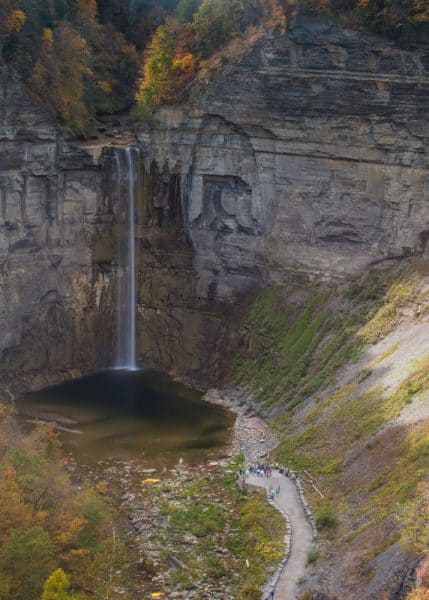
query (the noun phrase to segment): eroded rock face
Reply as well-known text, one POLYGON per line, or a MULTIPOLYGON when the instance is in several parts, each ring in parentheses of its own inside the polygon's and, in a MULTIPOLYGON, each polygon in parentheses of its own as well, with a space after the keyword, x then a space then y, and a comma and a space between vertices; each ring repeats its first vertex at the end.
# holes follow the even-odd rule
MULTIPOLYGON (((182 375, 218 376, 228 346, 235 347, 236 339, 226 340, 227 324, 235 305, 256 288, 292 280, 325 280, 357 273, 372 263, 419 253, 428 256, 429 212, 427 159, 429 132, 429 47, 404 50, 382 39, 359 32, 347 32, 329 24, 307 21, 296 24, 286 36, 276 35, 257 43, 238 63, 227 66, 209 81, 198 80, 185 104, 159 109, 151 125, 138 133, 141 156, 139 215, 138 335, 140 360, 182 375)), ((115 276, 117 245, 115 223, 115 175, 108 151, 92 153, 66 144, 58 134, 48 114, 24 91, 23 86, 0 65, 0 369, 93 368, 111 364, 115 346, 115 276)))
POLYGON ((111 209, 106 203, 101 184, 102 171, 90 155, 65 143, 58 134, 49 115, 25 90, 19 81, 0 64, 0 357, 0 370, 39 371, 50 369, 89 369, 109 364, 114 329, 112 311, 114 245, 111 241, 114 218, 111 209))
POLYGON ((160 171, 155 163, 147 170, 142 156, 140 167, 140 192, 138 196, 139 209, 138 246, 138 334, 140 363, 153 365, 181 377, 204 384, 217 379, 225 356, 223 347, 228 313, 232 309, 224 304, 197 298, 198 274, 194 265, 194 249, 184 226, 181 201, 182 197, 180 176, 160 171))
POLYGON ((225 68, 212 81, 195 85, 187 104, 157 111, 153 124, 138 135, 149 168, 154 160, 162 171, 180 178, 185 229, 195 253, 194 265, 197 272, 196 298, 231 302, 251 289, 272 282, 283 282, 300 274, 307 278, 325 279, 357 273, 373 263, 425 252, 429 235, 429 202, 427 160, 429 133, 429 47, 407 50, 365 33, 340 30, 331 24, 307 21, 296 24, 288 34, 259 42, 239 63, 225 68))

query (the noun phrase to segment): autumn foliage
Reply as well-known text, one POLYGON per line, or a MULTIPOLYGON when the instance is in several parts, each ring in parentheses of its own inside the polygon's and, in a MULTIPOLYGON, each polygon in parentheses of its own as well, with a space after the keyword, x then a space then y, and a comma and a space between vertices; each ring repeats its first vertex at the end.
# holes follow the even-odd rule
POLYGON ((139 63, 139 57, 136 49, 112 23, 102 23, 96 0, 54 0, 44 3, 27 0, 0 0, 0 46, 3 45, 3 58, 22 75, 67 132, 84 136, 94 134, 97 115, 110 114, 126 109, 133 103, 139 63))
MULTIPOLYGON (((111 569, 112 511, 102 498, 90 489, 75 490, 63 469, 61 451, 54 433, 44 427, 36 428, 30 435, 25 435, 18 429, 12 416, 2 408, 0 417, 0 600, 30 600, 42 597, 46 600, 80 600, 96 597, 109 583, 109 573, 111 569), (98 574, 98 580, 94 580, 93 573, 98 574)), ((121 558, 121 566, 127 558, 117 550, 116 556, 121 558)))
POLYGON ((326 16, 347 27, 363 27, 404 41, 420 39, 429 32, 429 3, 425 0, 146 0, 125 2, 121 0, 50 0, 46 2, 30 0, 0 0, 0 45, 4 59, 28 82, 50 110, 64 130, 72 135, 89 136, 97 133, 97 119, 103 115, 114 114, 131 108, 137 97, 137 116, 147 118, 156 104, 180 100, 198 72, 203 71, 212 57, 218 53, 225 57, 216 63, 221 66, 229 56, 228 46, 236 40, 241 40, 244 47, 255 31, 276 29, 284 34, 300 13, 326 16))
POLYGON ((429 589, 427 588, 417 588, 414 590, 409 594, 407 596, 406 600, 429 600, 429 589))
POLYGON ((140 87, 137 97, 138 115, 143 118, 148 117, 156 104, 178 100, 197 72, 203 68, 209 58, 219 52, 228 59, 228 44, 240 36, 244 43, 250 32, 258 28, 275 29, 284 34, 297 16, 303 13, 328 16, 346 26, 366 26, 376 31, 395 37, 413 36, 420 28, 429 27, 429 3, 422 0, 215 0, 181 0, 173 13, 155 32, 146 49, 140 87), (185 63, 181 57, 186 57, 185 63))

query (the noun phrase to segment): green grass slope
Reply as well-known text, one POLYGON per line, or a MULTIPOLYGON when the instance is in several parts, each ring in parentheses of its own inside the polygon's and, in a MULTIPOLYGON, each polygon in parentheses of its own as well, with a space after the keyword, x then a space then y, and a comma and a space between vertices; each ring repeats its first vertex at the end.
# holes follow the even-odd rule
POLYGON ((236 361, 235 380, 270 419, 282 438, 274 456, 280 462, 300 471, 306 483, 307 492, 322 533, 320 555, 311 567, 308 581, 303 582, 303 590, 319 589, 342 598, 393 597, 406 575, 408 568, 424 554, 427 537, 427 486, 429 467, 429 332, 427 279, 415 264, 404 268, 371 273, 360 281, 334 288, 275 289, 263 292, 255 298, 246 316, 247 346, 236 361), (323 496, 316 491, 313 482, 323 496))

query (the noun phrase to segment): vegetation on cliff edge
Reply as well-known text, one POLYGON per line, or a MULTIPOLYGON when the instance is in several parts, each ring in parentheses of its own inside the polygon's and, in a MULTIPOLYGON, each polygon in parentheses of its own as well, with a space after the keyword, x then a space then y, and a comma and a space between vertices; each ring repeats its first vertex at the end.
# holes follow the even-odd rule
POLYGON ((364 27, 399 39, 412 39, 429 26, 429 7, 423 0, 265 0, 147 0, 124 2, 117 0, 51 0, 47 2, 28 0, 0 0, 0 45, 3 57, 12 68, 18 71, 56 118, 65 131, 74 135, 89 136, 96 133, 96 117, 129 109, 137 98, 137 116, 145 119, 158 103, 180 100, 183 92, 199 71, 205 71, 213 54, 219 58, 210 67, 222 69, 225 60, 235 60, 256 39, 269 30, 285 31, 298 15, 303 13, 328 17, 347 27, 364 27))

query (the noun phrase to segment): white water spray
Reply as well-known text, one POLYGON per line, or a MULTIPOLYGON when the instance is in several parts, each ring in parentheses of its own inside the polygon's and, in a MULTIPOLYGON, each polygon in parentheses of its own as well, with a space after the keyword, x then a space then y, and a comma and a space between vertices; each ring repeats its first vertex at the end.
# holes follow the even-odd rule
POLYGON ((117 168, 118 196, 120 209, 119 228, 119 249, 117 306, 118 310, 117 323, 117 348, 116 369, 137 370, 136 330, 136 201, 137 171, 135 167, 135 159, 139 149, 128 148, 115 150, 115 160, 117 168))

